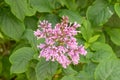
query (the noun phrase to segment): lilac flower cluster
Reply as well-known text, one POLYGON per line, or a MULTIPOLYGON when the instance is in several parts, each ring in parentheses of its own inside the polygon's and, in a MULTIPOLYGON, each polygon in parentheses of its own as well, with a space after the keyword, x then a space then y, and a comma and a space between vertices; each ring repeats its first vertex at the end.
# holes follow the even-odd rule
POLYGON ((84 57, 87 53, 87 52, 81 44, 79 47, 75 37, 74 36, 80 31, 76 31, 76 27, 77 28, 81 26, 75 22, 73 23, 75 24, 69 24, 69 20, 67 16, 63 16, 62 19, 61 23, 56 24, 56 25, 53 29, 50 22, 49 24, 48 21, 46 21, 40 22, 40 23, 37 30, 35 32, 34 30, 34 35, 37 36, 38 39, 42 38, 46 39, 45 40, 44 44, 37 45, 39 46, 37 47, 41 50, 40 53, 39 57, 43 57, 46 58, 46 61, 51 60, 51 61, 55 61, 59 62, 65 69, 69 64, 73 63, 75 65, 76 63, 77 65, 80 58, 79 54, 80 55, 84 55, 84 57))

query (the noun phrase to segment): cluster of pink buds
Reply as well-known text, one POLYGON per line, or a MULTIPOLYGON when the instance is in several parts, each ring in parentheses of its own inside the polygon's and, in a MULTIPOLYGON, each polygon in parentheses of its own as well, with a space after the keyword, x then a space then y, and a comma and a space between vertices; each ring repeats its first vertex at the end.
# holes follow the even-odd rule
POLYGON ((38 28, 35 32, 34 30, 34 35, 38 38, 36 39, 44 38, 45 40, 45 42, 39 45, 38 46, 39 50, 40 48, 40 53, 39 58, 42 57, 43 57, 47 60, 46 61, 52 60, 50 61, 57 61, 59 63, 65 68, 70 64, 73 63, 75 65, 79 63, 80 56, 78 55, 84 55, 84 57, 87 53, 87 52, 81 44, 79 47, 75 37, 74 36, 80 31, 76 31, 76 27, 77 28, 81 26, 75 22, 72 24, 69 23, 69 20, 67 16, 63 16, 62 19, 61 23, 56 24, 56 25, 53 29, 50 22, 49 24, 48 21, 43 20, 45 21, 39 23, 38 28))

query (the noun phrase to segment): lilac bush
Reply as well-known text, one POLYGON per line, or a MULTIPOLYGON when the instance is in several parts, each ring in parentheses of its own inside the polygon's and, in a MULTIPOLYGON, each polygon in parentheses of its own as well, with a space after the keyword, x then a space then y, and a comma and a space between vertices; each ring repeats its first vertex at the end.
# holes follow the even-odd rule
POLYGON ((72 24, 69 22, 69 18, 67 16, 63 16, 62 19, 61 23, 57 23, 54 28, 52 28, 52 24, 47 21, 45 21, 45 20, 39 23, 38 28, 35 32, 34 30, 34 35, 38 38, 36 39, 44 38, 45 40, 46 41, 42 44, 39 44, 38 47, 40 49, 40 53, 39 58, 42 57, 46 58, 46 61, 52 60, 50 61, 56 61, 62 65, 62 67, 66 68, 69 64, 73 63, 75 65, 79 63, 80 56, 78 55, 84 55, 84 57, 87 53, 87 52, 84 47, 85 46, 81 45, 79 46, 75 37, 73 36, 77 35, 78 32, 81 32, 79 31, 77 31, 76 28, 80 27, 80 24, 76 23, 78 22, 75 22, 72 24), (70 25, 68 24, 70 23, 70 25))
POLYGON ((0 0, 0 80, 120 80, 120 22, 120 0, 0 0))

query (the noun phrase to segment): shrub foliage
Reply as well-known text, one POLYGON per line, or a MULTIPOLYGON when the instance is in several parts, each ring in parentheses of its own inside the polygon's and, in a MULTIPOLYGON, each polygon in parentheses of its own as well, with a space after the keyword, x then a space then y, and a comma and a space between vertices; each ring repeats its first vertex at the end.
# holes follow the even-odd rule
POLYGON ((119 80, 120 78, 120 43, 120 0, 0 0, 0 79, 5 80, 119 80), (86 56, 82 56, 81 55, 80 60, 78 65, 69 65, 66 69, 62 68, 62 66, 56 62, 47 61, 47 63, 44 58, 38 58, 39 52, 38 48, 37 50, 37 45, 45 41, 43 39, 37 40, 35 36, 34 35, 34 31, 38 28, 37 26, 39 21, 42 20, 48 20, 52 25, 54 27, 56 23, 60 22, 62 16, 68 16, 70 20, 70 22, 75 22, 75 21, 80 24, 81 24, 81 27, 77 30, 82 32, 75 36, 79 44, 84 44, 84 45, 88 52, 86 56))

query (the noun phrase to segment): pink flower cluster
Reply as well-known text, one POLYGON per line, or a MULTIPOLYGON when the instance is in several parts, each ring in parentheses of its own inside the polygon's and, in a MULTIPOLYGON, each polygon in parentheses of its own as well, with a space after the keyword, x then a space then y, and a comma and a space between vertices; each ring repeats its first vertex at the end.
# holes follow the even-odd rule
POLYGON ((74 65, 77 64, 78 64, 80 57, 79 55, 84 55, 84 57, 87 53, 87 52, 81 44, 79 47, 75 37, 74 36, 80 31, 76 31, 76 27, 77 28, 81 26, 75 22, 73 23, 75 24, 69 24, 69 20, 67 16, 63 16, 62 19, 61 23, 56 24, 56 25, 53 29, 50 22, 49 24, 48 21, 46 21, 40 22, 40 23, 37 30, 35 32, 34 30, 34 35, 37 36, 38 39, 43 38, 45 39, 45 42, 42 44, 38 45, 38 48, 41 50, 40 53, 39 57, 43 57, 46 58, 46 61, 51 60, 51 61, 55 61, 59 62, 65 69, 69 64, 73 63, 74 65))

